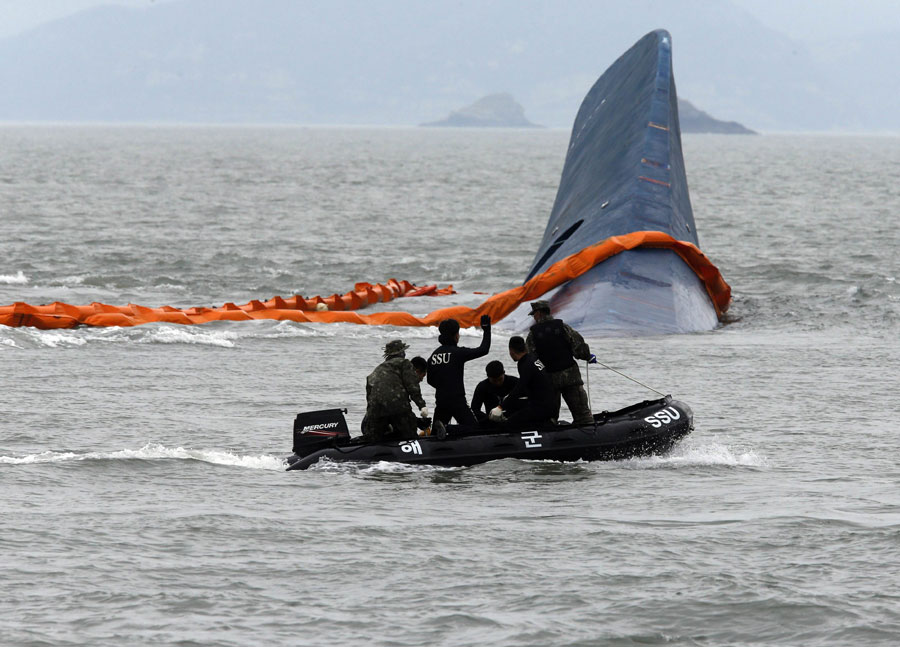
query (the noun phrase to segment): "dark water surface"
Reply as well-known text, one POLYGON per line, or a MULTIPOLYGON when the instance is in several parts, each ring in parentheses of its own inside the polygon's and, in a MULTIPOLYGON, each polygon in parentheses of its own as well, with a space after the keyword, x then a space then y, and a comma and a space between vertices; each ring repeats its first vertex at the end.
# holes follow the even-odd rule
MULTIPOLYGON (((0 328, 0 583, 0 645, 640 645, 896 645, 900 640, 900 485, 898 422, 900 383, 900 233, 900 139, 794 136, 737 137, 685 136, 685 157, 701 245, 734 288, 733 323, 707 334, 589 341, 602 361, 688 403, 694 408, 696 431, 669 456, 609 463, 496 462, 466 469, 323 465, 303 474, 282 472, 296 411, 346 405, 352 427, 362 418, 364 378, 379 361, 382 344, 400 335, 421 355, 436 346, 436 331, 267 321, 59 331, 0 328)), ((457 297, 408 299, 389 305, 421 314, 452 303, 472 304, 521 282, 530 265, 554 198, 569 133, 376 129, 68 128, 0 127, 0 189, 4 234, 0 242, 0 303, 66 301, 188 306, 348 291, 356 281, 397 279, 455 285, 457 297)), ((653 395, 612 372, 590 368, 592 408, 613 409, 653 395)), ((505 360, 506 333, 500 332, 489 358, 505 360)), ((478 362, 468 374, 469 392, 482 374, 478 362)), ((463 344, 475 345, 479 335, 464 331, 463 344)))

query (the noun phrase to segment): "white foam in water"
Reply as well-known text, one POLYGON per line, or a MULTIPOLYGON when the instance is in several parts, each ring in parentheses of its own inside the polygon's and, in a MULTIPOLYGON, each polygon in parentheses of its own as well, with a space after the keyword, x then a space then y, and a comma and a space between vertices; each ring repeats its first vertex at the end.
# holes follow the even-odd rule
MULTIPOLYGON (((263 325, 265 328, 265 332, 248 334, 243 336, 250 337, 256 337, 264 339, 309 337, 326 336, 323 332, 307 324, 302 324, 290 321, 279 321, 272 327, 267 326, 270 322, 263 320, 263 325)), ((333 334, 327 336, 335 336, 334 332, 333 334)))
POLYGON ((733 449, 729 446, 714 442, 700 444, 695 442, 687 442, 678 446, 671 452, 663 456, 655 456, 644 458, 636 458, 625 461, 630 465, 641 468, 693 466, 763 467, 768 467, 768 461, 751 449, 742 451, 733 449))
POLYGON ((351 472, 365 476, 384 474, 404 474, 424 472, 449 471, 457 471, 464 468, 439 466, 420 464, 416 465, 390 461, 381 461, 374 463, 342 462, 324 458, 309 467, 310 471, 333 472, 351 472))
POLYGON ((280 471, 285 470, 285 462, 283 458, 264 455, 255 456, 239 455, 223 450, 211 450, 178 448, 169 448, 159 444, 148 444, 137 450, 126 449, 112 452, 91 452, 80 454, 69 452, 56 452, 50 451, 18 457, 12 456, 0 456, 0 464, 32 464, 92 460, 143 460, 166 459, 193 460, 214 464, 256 469, 280 471))
POLYGON ((229 331, 210 331, 191 329, 183 327, 175 327, 165 326, 150 330, 141 341, 147 343, 180 344, 178 343, 218 346, 232 349, 235 345, 233 340, 237 338, 237 334, 229 331))
POLYGON ((82 337, 72 333, 66 332, 49 332, 36 330, 28 330, 33 336, 39 344, 51 348, 56 348, 62 346, 81 346, 86 344, 87 340, 82 337))
POLYGON ((9 284, 28 284, 28 278, 20 269, 16 275, 0 275, 0 283, 9 284))
POLYGON ((345 339, 382 339, 387 340, 399 338, 408 339, 431 339, 437 337, 437 330, 433 327, 411 327, 400 330, 393 329, 386 326, 369 326, 347 323, 305 323, 289 321, 279 321, 273 326, 267 319, 256 323, 258 327, 249 326, 238 328, 241 338, 257 338, 268 339, 298 337, 327 337, 345 339))
POLYGON ((430 465, 415 465, 389 461, 378 461, 380 462, 368 465, 360 470, 361 474, 377 474, 393 473, 397 474, 421 472, 424 471, 455 471, 461 469, 457 467, 446 467, 430 465))
POLYGON ((142 344, 181 344, 204 345, 231 348, 235 346, 234 340, 238 338, 238 333, 226 330, 213 330, 189 326, 173 325, 164 325, 158 326, 152 324, 144 326, 138 326, 131 328, 113 327, 81 330, 78 334, 82 336, 85 341, 101 341, 111 343, 126 343, 130 342, 142 344))
POLYGON ((60 452, 46 451, 44 452, 20 457, 10 456, 0 456, 0 464, 25 464, 48 463, 61 462, 71 460, 83 460, 88 455, 79 455, 68 452, 60 452))

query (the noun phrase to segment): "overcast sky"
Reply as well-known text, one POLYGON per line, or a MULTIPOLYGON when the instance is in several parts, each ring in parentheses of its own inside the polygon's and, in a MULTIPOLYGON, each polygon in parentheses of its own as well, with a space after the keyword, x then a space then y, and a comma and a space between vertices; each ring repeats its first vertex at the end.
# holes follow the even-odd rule
MULTIPOLYGON (((731 0, 755 16, 767 26, 781 31, 794 38, 807 41, 815 41, 835 38, 845 34, 852 36, 871 31, 900 30, 900 0, 731 0)), ((113 4, 136 7, 146 7, 156 3, 176 0, 0 0, 0 38, 16 34, 48 21, 63 17, 90 7, 113 4)), ((260 3, 263 12, 266 4, 260 3)), ((384 3, 391 0, 376 0, 384 3)))

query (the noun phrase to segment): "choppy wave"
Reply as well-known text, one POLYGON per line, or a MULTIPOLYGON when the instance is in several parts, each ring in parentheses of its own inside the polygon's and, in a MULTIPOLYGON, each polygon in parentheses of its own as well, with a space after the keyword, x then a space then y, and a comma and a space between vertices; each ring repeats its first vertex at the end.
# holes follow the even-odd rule
POLYGON ((200 345, 227 348, 234 348, 240 335, 237 331, 225 329, 199 328, 195 327, 191 328, 174 325, 162 325, 137 328, 82 328, 74 330, 42 330, 27 328, 0 330, 0 344, 12 348, 70 348, 96 343, 176 344, 200 345))
POLYGON ((27 284, 29 280, 22 270, 19 270, 17 274, 13 275, 0 275, 0 284, 27 284))
POLYGON ((21 456, 0 456, 0 464, 19 465, 50 463, 60 463, 90 460, 144 460, 167 459, 192 460, 214 464, 256 469, 282 471, 286 465, 283 458, 267 455, 240 455, 225 450, 203 449, 194 449, 179 447, 172 448, 159 444, 150 443, 138 449, 125 449, 109 452, 90 452, 82 453, 49 451, 21 456))
POLYGON ((183 327, 163 326, 152 330, 146 335, 142 334, 143 331, 135 331, 128 328, 129 336, 139 343, 180 344, 193 344, 233 348, 238 334, 231 331, 196 331, 183 327))

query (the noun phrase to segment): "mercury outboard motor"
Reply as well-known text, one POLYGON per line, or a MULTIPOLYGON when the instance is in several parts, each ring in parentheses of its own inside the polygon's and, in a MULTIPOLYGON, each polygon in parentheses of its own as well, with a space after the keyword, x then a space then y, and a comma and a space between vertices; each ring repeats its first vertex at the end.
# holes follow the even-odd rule
POLYGON ((330 409, 299 413, 295 418, 293 430, 293 452, 299 457, 345 442, 351 438, 344 414, 347 409, 330 409))

